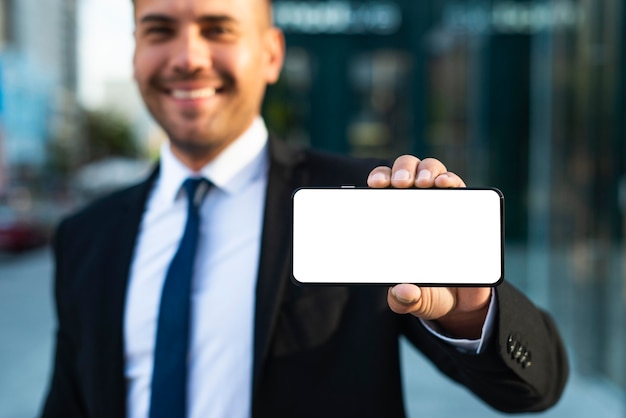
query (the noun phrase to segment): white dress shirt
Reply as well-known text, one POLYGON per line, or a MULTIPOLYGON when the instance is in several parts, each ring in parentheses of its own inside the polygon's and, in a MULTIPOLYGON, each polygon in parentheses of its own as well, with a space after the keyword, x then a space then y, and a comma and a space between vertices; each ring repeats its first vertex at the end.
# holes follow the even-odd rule
MULTIPOLYGON (((242 136, 199 173, 214 184, 200 207, 201 225, 192 290, 192 302, 188 392, 189 418, 243 418, 250 417, 255 293, 268 166, 266 149, 268 132, 260 117, 242 136)), ((160 174, 147 203, 131 268, 125 315, 125 371, 128 387, 127 418, 146 418, 148 414, 157 318, 161 292, 167 269, 181 239, 186 219, 186 199, 180 192, 183 181, 190 176, 197 176, 174 157, 167 143, 161 149, 160 174)))
MULTIPOLYGON (((161 147, 160 173, 148 199, 140 228, 129 280, 124 323, 125 375, 127 383, 127 418, 144 418, 148 416, 157 320, 161 291, 169 264, 181 239, 186 219, 186 200, 180 191, 185 178, 202 175, 214 185, 200 206, 201 226, 192 289, 192 300, 188 394, 188 417, 193 418, 250 418, 251 402, 255 295, 268 167, 267 130, 262 119, 258 117, 245 133, 198 173, 193 172, 176 159, 167 143, 161 147)), ((432 333, 463 350, 479 352, 483 341, 490 337, 493 320, 494 296, 481 340, 454 340, 437 333, 432 323, 423 322, 432 333)))

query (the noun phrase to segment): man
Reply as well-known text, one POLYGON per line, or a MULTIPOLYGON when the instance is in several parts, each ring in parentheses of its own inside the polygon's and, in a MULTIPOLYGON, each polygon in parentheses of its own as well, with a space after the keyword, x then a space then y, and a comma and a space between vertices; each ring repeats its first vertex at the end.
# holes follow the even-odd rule
MULTIPOLYGON (((464 182, 437 160, 402 155, 389 168, 372 161, 362 161, 289 148, 269 136, 259 113, 266 85, 278 79, 284 56, 283 34, 271 24, 271 8, 268 0, 135 0, 135 77, 146 106, 170 138, 163 147, 159 166, 146 182, 103 199, 61 223, 55 240, 58 329, 53 377, 43 412, 43 417, 146 417, 150 416, 229 417, 404 417, 399 367, 398 337, 403 334, 444 372, 496 408, 506 411, 536 411, 548 408, 559 399, 568 374, 564 349, 552 321, 506 282, 496 288, 423 288, 402 283, 388 290, 375 287, 296 287, 289 279, 290 195, 296 187, 352 185, 376 187, 464 187, 464 182), (189 294, 189 338, 161 338, 162 320, 179 305, 162 308, 170 294, 169 273, 186 239, 192 211, 197 205, 201 224, 189 294), (161 357, 162 344, 184 341, 184 384, 160 381, 163 359, 170 362, 178 348, 161 357), (196 198, 196 189, 180 188, 187 177, 206 177, 212 184, 206 197, 196 198), (185 399, 182 406, 172 408, 171 396, 185 399)), ((403 245, 407 243, 372 243, 372 257, 377 245, 403 245)))

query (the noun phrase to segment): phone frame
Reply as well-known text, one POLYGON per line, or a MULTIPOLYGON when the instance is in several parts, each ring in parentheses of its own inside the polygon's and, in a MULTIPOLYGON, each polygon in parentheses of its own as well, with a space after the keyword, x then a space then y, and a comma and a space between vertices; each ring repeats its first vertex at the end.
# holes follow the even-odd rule
MULTIPOLYGON (((378 189, 344 186, 342 187, 305 187, 295 190, 292 195, 291 279, 298 285, 394 285, 400 283, 411 283, 424 286, 459 287, 493 287, 501 283, 504 278, 504 197, 499 188, 480 188, 420 189, 416 188, 404 189, 388 188, 378 189), (372 257, 365 254, 369 249, 361 247, 362 243, 367 237, 368 229, 349 224, 342 233, 354 233, 357 237, 356 248, 357 254, 348 253, 356 262, 372 267, 366 272, 382 272, 384 268, 378 264, 383 263, 387 266, 403 263, 407 275, 395 274, 394 277, 401 277, 401 280, 358 280, 343 280, 346 275, 345 259, 335 255, 337 251, 329 253, 319 244, 312 246, 302 243, 308 239, 313 242, 326 239, 318 236, 329 228, 342 229, 345 225, 331 222, 328 228, 325 224, 326 218, 320 222, 316 220, 315 227, 310 227, 303 222, 311 220, 315 215, 304 210, 302 205, 311 204, 312 197, 328 199, 333 196, 334 204, 340 203, 345 204, 345 197, 359 192, 361 201, 373 202, 386 196, 387 200, 391 199, 392 203, 384 203, 377 209, 398 203, 399 199, 404 199, 408 196, 417 200, 434 196, 441 200, 462 198, 456 203, 465 205, 464 210, 476 210, 469 198, 470 192, 489 202, 488 213, 482 221, 488 232, 484 233, 475 222, 460 223, 465 217, 452 224, 458 228, 468 228, 476 240, 483 240, 485 233, 491 241, 486 244, 488 254, 479 253, 478 245, 465 242, 457 245, 462 245, 454 255, 475 270, 470 270, 471 281, 465 280, 441 280, 437 274, 442 270, 447 274, 452 267, 445 262, 445 267, 433 265, 423 257, 410 266, 413 261, 403 261, 406 257, 399 261, 383 260, 379 262, 372 261, 372 257), (488 266, 484 267, 490 278, 483 280, 473 278, 479 277, 478 269, 483 260, 488 266), (423 267, 426 272, 430 271, 430 277, 437 277, 437 280, 427 280, 416 272, 423 267), (310 275, 317 277, 330 277, 330 279, 310 279, 310 275), (331 267, 325 267, 325 263, 319 263, 322 258, 331 267), (408 274, 412 274, 412 280, 404 280, 408 274), (316 273, 303 272, 307 267, 309 271, 321 271, 316 273), (309 195, 303 200, 303 195, 309 195), (407 273, 410 267, 412 273, 407 273), (316 261, 317 256, 322 257, 316 261)), ((409 230, 415 233, 415 228, 431 228, 422 220, 410 226, 409 230)), ((316 207, 318 215, 330 216, 332 209, 316 207)), ((454 235, 443 235, 444 245, 454 246, 458 243, 448 240, 454 235)), ((336 233, 331 241, 324 241, 332 245, 338 245, 336 233)), ((359 214, 356 220, 348 219, 352 222, 364 222, 363 215, 359 214)), ((457 210, 448 206, 436 207, 450 211, 457 210)), ((344 220, 351 217, 339 211, 339 216, 346 216, 344 220)), ((405 225, 397 224, 391 226, 397 229, 405 225)), ((378 235, 385 228, 378 225, 378 235)), ((455 231, 446 231, 446 234, 453 234, 455 231)), ((397 222, 392 218, 386 218, 392 222, 397 222)), ((386 258, 394 255, 386 253, 386 258)), ((453 214, 462 214, 463 210, 453 214)), ((410 208, 404 208, 405 213, 410 208)), ((463 270, 464 275, 469 270, 463 270)), ((428 208, 432 211, 436 208, 428 208)))

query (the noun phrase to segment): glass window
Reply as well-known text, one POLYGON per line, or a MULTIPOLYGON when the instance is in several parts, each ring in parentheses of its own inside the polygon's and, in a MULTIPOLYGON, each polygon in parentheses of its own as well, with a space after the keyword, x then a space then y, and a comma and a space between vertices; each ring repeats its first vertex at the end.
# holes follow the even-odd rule
MULTIPOLYGON (((294 63, 287 63, 286 75, 300 93, 290 99, 305 117, 291 119, 303 124, 297 128, 312 146, 353 154, 386 157, 410 151, 439 158, 473 186, 494 186, 504 191, 506 206, 506 277, 555 318, 570 351, 574 381, 596 388, 598 405, 611 398, 616 416, 622 416, 626 386, 626 267, 623 241, 626 233, 626 141, 626 8, 620 0, 596 2, 570 0, 554 1, 457 0, 395 1, 403 11, 401 27, 395 33, 379 35, 286 32, 289 46, 299 48, 294 63), (340 121, 342 129, 329 130, 321 143, 316 126, 340 121), (340 105, 324 107, 315 94, 323 94, 340 105)), ((569 405, 582 405, 586 400, 574 398, 569 405)))

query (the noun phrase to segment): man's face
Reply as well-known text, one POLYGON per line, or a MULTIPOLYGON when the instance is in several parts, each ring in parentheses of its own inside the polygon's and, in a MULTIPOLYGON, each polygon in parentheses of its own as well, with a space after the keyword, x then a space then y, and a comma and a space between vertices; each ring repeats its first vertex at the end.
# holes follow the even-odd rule
POLYGON ((170 137, 173 152, 186 164, 196 169, 212 159, 250 126, 259 113, 266 85, 277 81, 282 65, 284 50, 282 33, 271 25, 268 0, 135 0, 135 35, 134 74, 141 94, 150 112, 170 137))

